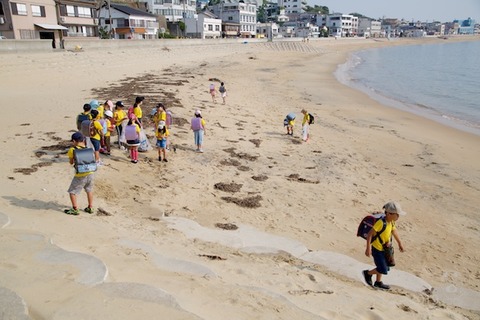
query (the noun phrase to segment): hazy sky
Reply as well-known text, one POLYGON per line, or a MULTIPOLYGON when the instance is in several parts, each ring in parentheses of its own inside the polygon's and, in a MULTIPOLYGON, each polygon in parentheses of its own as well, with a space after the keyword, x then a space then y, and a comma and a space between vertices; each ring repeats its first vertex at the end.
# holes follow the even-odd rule
POLYGON ((394 1, 386 0, 306 0, 308 5, 312 6, 316 5, 329 7, 330 13, 334 12, 338 12, 346 14, 356 12, 375 19, 382 18, 382 17, 404 19, 408 21, 414 20, 427 21, 437 20, 443 22, 449 22, 457 19, 462 20, 470 17, 476 20, 476 23, 480 23, 480 0, 392 0, 394 1))

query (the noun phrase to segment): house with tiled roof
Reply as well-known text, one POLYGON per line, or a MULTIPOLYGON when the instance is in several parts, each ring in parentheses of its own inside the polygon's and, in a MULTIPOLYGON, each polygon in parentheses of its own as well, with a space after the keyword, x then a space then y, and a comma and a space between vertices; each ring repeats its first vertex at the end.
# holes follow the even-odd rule
POLYGON ((125 5, 117 4, 112 4, 109 6, 106 4, 100 8, 99 15, 99 24, 101 29, 109 34, 112 39, 154 39, 158 37, 158 30, 159 26, 156 16, 152 14, 142 10, 125 5))

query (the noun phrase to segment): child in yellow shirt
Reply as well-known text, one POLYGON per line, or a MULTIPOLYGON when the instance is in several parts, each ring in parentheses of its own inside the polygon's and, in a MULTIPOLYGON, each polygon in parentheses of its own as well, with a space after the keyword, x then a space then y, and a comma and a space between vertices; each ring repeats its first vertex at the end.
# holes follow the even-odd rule
POLYGON ((167 158, 166 157, 166 152, 167 138, 169 134, 168 130, 166 126, 165 121, 160 121, 157 128, 156 133, 157 140, 156 145, 158 149, 159 161, 162 161, 162 153, 163 155, 163 160, 164 162, 168 162, 167 158))

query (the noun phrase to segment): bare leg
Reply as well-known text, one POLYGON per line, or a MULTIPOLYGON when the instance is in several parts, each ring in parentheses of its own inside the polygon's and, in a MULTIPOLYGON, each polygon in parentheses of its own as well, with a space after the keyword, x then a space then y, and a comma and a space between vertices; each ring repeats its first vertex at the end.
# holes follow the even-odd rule
POLYGON ((69 194, 72 206, 75 209, 77 209, 77 199, 75 194, 71 193, 69 194))

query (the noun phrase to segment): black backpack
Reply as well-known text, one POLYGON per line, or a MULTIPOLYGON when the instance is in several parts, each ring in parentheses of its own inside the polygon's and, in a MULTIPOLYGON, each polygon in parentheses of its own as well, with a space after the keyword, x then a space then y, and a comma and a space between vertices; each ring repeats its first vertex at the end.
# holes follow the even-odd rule
POLYGON ((309 125, 314 124, 314 116, 313 115, 309 113, 309 125))
POLYGON ((76 170, 76 173, 82 173, 95 172, 97 169, 96 158, 95 160, 94 150, 91 148, 74 147, 76 148, 73 150, 74 162, 74 166, 76 170))
POLYGON ((81 126, 82 122, 86 120, 90 120, 90 114, 88 114, 80 113, 77 117, 77 130, 81 131, 81 126))

